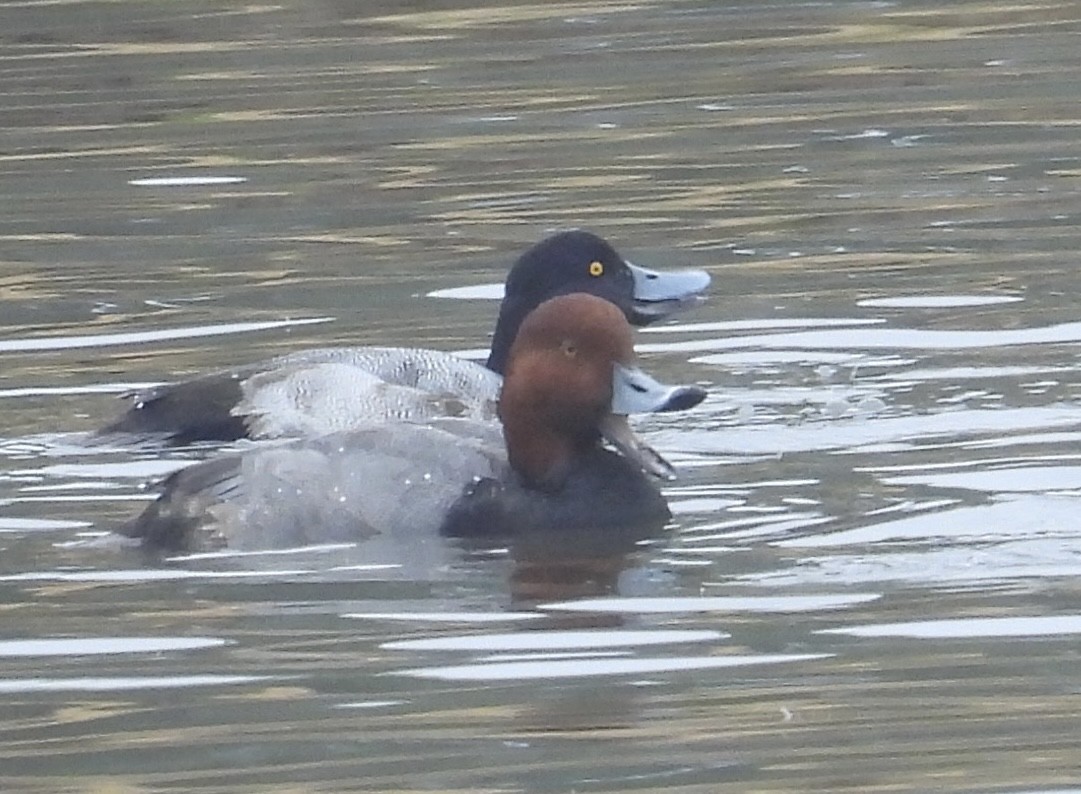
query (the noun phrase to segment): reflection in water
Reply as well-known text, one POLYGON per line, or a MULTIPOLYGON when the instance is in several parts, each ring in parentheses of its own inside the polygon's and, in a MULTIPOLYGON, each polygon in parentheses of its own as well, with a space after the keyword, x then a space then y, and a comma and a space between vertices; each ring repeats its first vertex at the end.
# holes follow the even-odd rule
POLYGON ((859 637, 908 637, 930 639, 1010 637, 1064 637, 1081 633, 1081 615, 1056 615, 1058 616, 945 620, 859 626, 841 629, 826 630, 822 633, 848 634, 859 637))
POLYGON ((264 681, 267 677, 245 676, 203 675, 199 676, 90 678, 82 677, 55 679, 44 678, 22 679, 8 679, 0 682, 0 694, 14 694, 44 692, 100 692, 142 690, 159 690, 177 688, 195 688, 236 685, 264 681))
POLYGON ((0 657, 35 657, 65 655, 100 655, 104 654, 156 652, 217 647, 227 644, 227 640, 216 638, 178 637, 170 638, 121 637, 83 639, 0 641, 0 657))
POLYGON ((710 669, 798 662, 825 658, 825 655, 805 654, 784 655, 692 657, 640 658, 635 659, 589 658, 562 659, 548 655, 529 661, 497 662, 483 662, 475 664, 411 669, 400 671, 403 675, 449 681, 518 681, 536 679, 549 679, 685 672, 710 669))
POLYGON ((2 211, 0 476, 0 786, 4 791, 111 790, 265 791, 330 790, 1058 791, 1076 783, 1078 480, 1078 178, 1076 5, 695 3, 405 7, 392 3, 220 7, 132 2, 25 4, 7 9, 2 211), (486 352, 496 283, 511 255, 556 226, 592 227, 649 264, 710 268, 715 294, 691 316, 641 334, 640 353, 663 379, 706 384, 712 397, 689 415, 648 417, 638 427, 681 471, 666 492, 677 520, 660 536, 568 539, 494 549, 447 545, 431 569, 369 559, 351 543, 246 556, 230 552, 148 560, 107 535, 148 496, 140 482, 214 453, 212 446, 173 450, 86 448, 83 434, 117 412, 114 393, 310 346, 391 343, 486 352))
POLYGON ((56 350, 68 350, 93 347, 105 347, 117 345, 140 344, 269 330, 330 322, 332 318, 317 317, 298 320, 269 322, 225 323, 197 327, 166 329, 152 331, 11 340, 0 342, 0 353, 26 352, 56 350))
POLYGON ((202 186, 232 184, 239 184, 247 181, 246 177, 218 176, 211 176, 164 177, 152 177, 128 180, 128 185, 139 186, 167 187, 174 186, 202 186))
MULTIPOLYGON (((839 349, 872 350, 884 348, 894 350, 965 350, 1027 345, 1074 343, 1081 341, 1081 322, 1039 327, 994 331, 975 331, 957 330, 951 331, 879 328, 862 330, 856 342, 851 331, 809 331, 800 333, 745 336, 670 344, 661 349, 668 351, 694 351, 748 347, 752 348, 839 349)), ((657 347, 641 346, 644 351, 657 352, 657 347)))
POLYGON ((675 597, 584 599, 563 603, 543 604, 540 609, 558 611, 611 612, 634 614, 653 613, 691 613, 695 612, 742 613, 749 612, 784 613, 815 612, 853 607, 880 598, 878 594, 856 594, 846 595, 821 594, 800 596, 761 596, 675 597))
POLYGON ((562 654, 580 650, 589 650, 714 641, 725 638, 729 635, 714 631, 626 631, 611 630, 607 631, 544 631, 497 634, 454 636, 386 642, 381 647, 389 649, 425 651, 548 651, 562 654))

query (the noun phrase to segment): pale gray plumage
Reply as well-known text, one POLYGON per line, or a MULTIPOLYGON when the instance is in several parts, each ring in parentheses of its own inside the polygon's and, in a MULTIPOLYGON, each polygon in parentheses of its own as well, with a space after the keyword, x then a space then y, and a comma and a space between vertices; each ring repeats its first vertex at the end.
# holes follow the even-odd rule
POLYGON ((369 422, 387 418, 421 423, 441 416, 493 420, 502 377, 480 365, 443 352, 421 349, 381 347, 357 348, 328 348, 301 352, 275 358, 271 366, 240 381, 242 397, 232 414, 244 418, 252 438, 274 438, 286 436, 310 437, 362 427, 369 422))
POLYGON ((206 548, 222 545, 235 549, 300 546, 333 542, 361 542, 383 535, 382 543, 411 543, 417 538, 435 538, 443 516, 473 478, 502 477, 508 472, 499 425, 462 419, 442 419, 430 424, 375 425, 313 440, 254 445, 241 452, 176 473, 177 485, 153 519, 185 522, 201 539, 196 545, 206 548))

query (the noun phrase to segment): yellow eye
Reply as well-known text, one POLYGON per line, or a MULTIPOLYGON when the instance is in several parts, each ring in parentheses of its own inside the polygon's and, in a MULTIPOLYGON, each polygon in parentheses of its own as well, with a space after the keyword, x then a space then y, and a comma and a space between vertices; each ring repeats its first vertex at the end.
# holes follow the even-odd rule
POLYGON ((594 261, 590 263, 588 270, 591 276, 596 277, 603 275, 604 271, 604 265, 599 261, 594 261))

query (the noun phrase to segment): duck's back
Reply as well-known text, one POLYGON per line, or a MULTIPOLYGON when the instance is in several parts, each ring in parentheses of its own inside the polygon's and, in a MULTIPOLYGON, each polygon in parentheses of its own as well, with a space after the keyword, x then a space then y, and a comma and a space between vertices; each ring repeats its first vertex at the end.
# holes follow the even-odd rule
POLYGON ((315 349, 283 355, 266 361, 189 380, 130 393, 132 407, 101 433, 165 434, 179 444, 209 438, 230 440, 247 436, 256 438, 309 437, 361 427, 378 420, 423 422, 434 417, 492 418, 502 376, 476 363, 443 352, 416 348, 353 347, 315 349))
POLYGON ((366 346, 343 348, 324 348, 287 354, 273 359, 272 363, 278 367, 323 363, 346 365, 362 370, 387 383, 432 392, 495 399, 502 379, 499 375, 480 365, 446 352, 419 348, 366 346))
POLYGON ((178 471, 165 482, 163 496, 129 526, 126 533, 145 539, 150 545, 169 548, 204 548, 222 546, 239 549, 292 547, 331 542, 359 542, 383 536, 407 539, 435 538, 447 512, 474 478, 505 476, 505 456, 497 424, 463 420, 445 420, 431 425, 377 425, 305 441, 259 446, 178 471))
POLYGON ((443 352, 415 348, 361 347, 305 351, 277 358, 266 368, 241 383, 242 398, 232 412, 246 419, 250 435, 255 438, 310 437, 357 428, 379 420, 422 422, 445 417, 493 420, 502 377, 484 367, 443 352))

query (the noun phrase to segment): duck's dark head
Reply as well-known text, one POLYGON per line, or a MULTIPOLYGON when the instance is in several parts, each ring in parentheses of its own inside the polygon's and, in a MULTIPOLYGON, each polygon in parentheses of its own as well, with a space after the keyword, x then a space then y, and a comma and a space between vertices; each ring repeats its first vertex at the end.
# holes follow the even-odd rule
POLYGON ((519 256, 507 277, 503 301, 487 367, 501 373, 505 372, 507 356, 524 319, 543 302, 557 296, 578 293, 589 294, 605 300, 617 307, 631 325, 646 325, 699 302, 710 281, 709 275, 702 270, 655 271, 632 265, 601 237, 584 230, 572 230, 550 235, 519 256))

